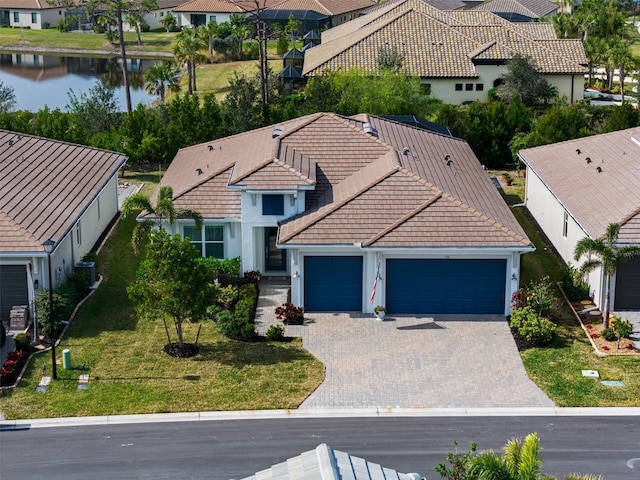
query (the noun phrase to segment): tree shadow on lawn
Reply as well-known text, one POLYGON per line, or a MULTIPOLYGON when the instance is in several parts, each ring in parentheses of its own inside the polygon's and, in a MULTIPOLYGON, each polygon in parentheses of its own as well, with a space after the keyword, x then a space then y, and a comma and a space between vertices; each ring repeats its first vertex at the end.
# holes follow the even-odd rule
POLYGON ((214 361, 237 368, 240 368, 247 365, 274 365, 305 360, 313 360, 313 356, 303 350, 301 346, 292 348, 291 344, 264 342, 247 342, 233 341, 229 340, 212 344, 204 345, 199 346, 199 354, 191 360, 198 362, 203 361, 214 361))

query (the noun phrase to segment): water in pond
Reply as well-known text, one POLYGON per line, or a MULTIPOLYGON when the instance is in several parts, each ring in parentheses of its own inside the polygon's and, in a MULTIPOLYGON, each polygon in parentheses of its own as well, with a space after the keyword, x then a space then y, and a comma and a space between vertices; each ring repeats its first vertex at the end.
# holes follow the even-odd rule
MULTIPOLYGON (((68 93, 71 88, 77 98, 86 93, 99 81, 116 88, 115 93, 121 111, 126 111, 126 101, 125 92, 122 86, 122 72, 119 59, 111 58, 69 57, 50 56, 30 53, 1 53, 0 58, 0 81, 5 85, 13 88, 17 103, 15 110, 26 110, 35 112, 47 105, 51 110, 58 108, 65 112, 69 99, 68 93)), ((155 64, 157 60, 139 59, 128 59, 132 103, 134 108, 138 103, 149 104, 157 98, 149 94, 143 89, 143 72, 155 64)))

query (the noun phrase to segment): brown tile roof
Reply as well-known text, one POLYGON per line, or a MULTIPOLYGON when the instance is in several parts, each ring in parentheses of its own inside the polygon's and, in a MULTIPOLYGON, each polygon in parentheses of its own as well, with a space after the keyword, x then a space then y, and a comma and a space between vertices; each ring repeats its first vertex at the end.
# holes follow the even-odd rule
POLYGON ((334 114, 320 113, 278 124, 281 135, 273 137, 274 126, 256 130, 180 150, 160 184, 173 186, 176 206, 198 209, 205 218, 241 217, 239 187, 258 190, 306 190, 307 209, 302 214, 281 223, 279 244, 345 244, 362 243, 366 246, 444 246, 527 247, 530 242, 481 167, 467 142, 369 115, 346 117, 334 114), (364 123, 370 123, 377 131, 378 137, 364 132, 364 123), (443 234, 450 226, 452 235, 443 234), (452 163, 446 165, 446 154, 452 163))
POLYGON ((592 239, 603 236, 609 223, 621 223, 621 232, 619 238, 621 242, 640 243, 640 128, 635 128, 522 150, 519 155, 532 171, 538 176, 565 207, 592 239), (591 163, 587 163, 586 157, 591 158, 591 163), (601 168, 601 172, 597 172, 597 167, 601 168))
POLYGON ((6 131, 0 129, 0 252, 43 251, 42 243, 49 238, 55 241, 61 240, 63 236, 76 222, 84 210, 95 198, 101 189, 117 172, 127 159, 123 154, 6 131))
POLYGON ((546 0, 486 0, 470 8, 470 10, 478 10, 496 13, 513 13, 532 18, 541 18, 555 13, 559 8, 559 4, 546 0))
POLYGON ((271 7, 272 9, 289 10, 302 10, 315 11, 329 16, 333 16, 360 10, 370 7, 376 3, 372 0, 282 0, 271 7))
POLYGON ((521 22, 513 24, 523 31, 527 31, 531 37, 541 40, 557 40, 557 35, 553 23, 549 22, 521 22))
POLYGON ((443 12, 420 0, 400 0, 375 10, 364 16, 323 33, 321 44, 306 52, 303 71, 303 75, 310 76, 320 73, 327 69, 358 68, 371 72, 378 71, 378 52, 383 45, 395 45, 404 57, 403 67, 408 73, 425 78, 471 78, 476 77, 474 61, 489 61, 501 64, 517 53, 530 56, 535 60, 539 71, 544 74, 581 74, 587 71, 583 61, 585 56, 582 44, 571 40, 549 40, 550 31, 546 29, 534 29, 513 24, 489 12, 461 10, 443 12), (542 39, 535 36, 539 31, 545 35, 542 39))
POLYGON ((50 4, 44 0, 0 0, 0 9, 23 9, 34 10, 57 9, 61 8, 50 4))
MULTIPOLYGON (((174 12, 188 12, 237 13, 241 14, 253 11, 256 5, 255 1, 249 0, 191 0, 173 9, 174 12)), ((275 4, 280 0, 259 0, 260 8, 269 8, 275 4)))

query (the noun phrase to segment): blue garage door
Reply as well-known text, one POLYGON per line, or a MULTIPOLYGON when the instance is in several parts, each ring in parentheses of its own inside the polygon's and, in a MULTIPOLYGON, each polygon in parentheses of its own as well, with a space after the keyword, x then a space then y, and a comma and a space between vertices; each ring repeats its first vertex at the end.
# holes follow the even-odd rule
POLYGON ((465 260, 389 259, 386 263, 386 288, 387 308, 389 313, 404 314, 503 314, 505 305, 505 288, 506 260, 465 260))
POLYGON ((304 261, 304 284, 305 310, 318 312, 325 311, 362 311, 362 271, 363 259, 359 256, 305 256, 304 261))

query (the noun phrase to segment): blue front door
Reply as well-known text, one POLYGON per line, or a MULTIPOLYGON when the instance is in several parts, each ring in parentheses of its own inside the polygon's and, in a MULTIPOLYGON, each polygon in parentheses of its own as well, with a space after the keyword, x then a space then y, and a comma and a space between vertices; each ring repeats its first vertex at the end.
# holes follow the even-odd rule
POLYGON ((264 232, 265 242, 265 271, 286 271, 287 267, 286 262, 287 257, 286 250, 277 248, 276 244, 278 229, 277 227, 267 227, 264 232))

